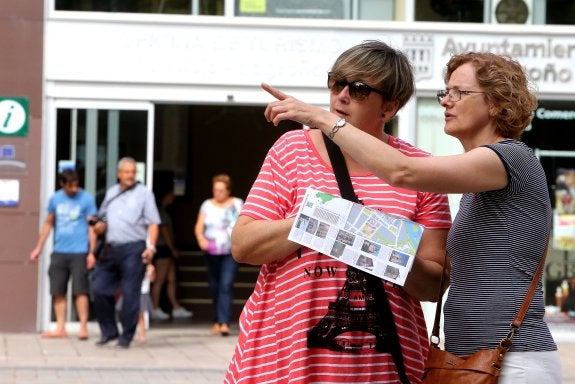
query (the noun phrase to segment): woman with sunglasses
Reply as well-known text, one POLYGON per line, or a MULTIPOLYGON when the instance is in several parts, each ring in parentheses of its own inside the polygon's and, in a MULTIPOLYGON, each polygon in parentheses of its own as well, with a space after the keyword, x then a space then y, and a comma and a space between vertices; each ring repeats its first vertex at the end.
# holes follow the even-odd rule
MULTIPOLYGON (((452 56, 447 65, 445 76, 446 89, 438 92, 438 101, 445 109, 445 132, 460 140, 465 152, 459 155, 438 157, 410 157, 368 134, 353 121, 339 128, 337 122, 346 117, 343 110, 326 111, 303 103, 269 86, 263 87, 279 100, 268 105, 264 116, 275 124, 286 119, 295 120, 318 128, 328 135, 353 159, 395 187, 442 193, 463 193, 459 210, 448 235, 447 251, 451 261, 451 284, 445 307, 445 348, 455 355, 471 355, 479 349, 494 349, 510 330, 510 326, 524 298, 546 248, 551 226, 551 208, 546 178, 542 166, 531 149, 519 141, 522 132, 529 125, 537 103, 524 70, 517 60, 489 53, 466 53, 452 56)), ((540 278, 538 288, 521 327, 515 332, 510 350, 504 359, 499 384, 536 383, 560 383, 562 378, 559 356, 556 345, 544 320, 544 304, 540 278)))
MULTIPOLYGON (((392 187, 344 153, 355 194, 364 205, 420 223, 426 227, 414 265, 403 287, 376 279, 374 286, 367 287, 365 279, 348 272, 347 264, 287 240, 307 187, 335 195, 341 195, 327 151, 322 133, 319 129, 304 129, 289 132, 282 136, 269 151, 232 234, 232 254, 237 261, 262 266, 254 292, 247 302, 240 318, 240 334, 236 350, 225 379, 225 383, 348 383, 419 382, 428 348, 427 330, 419 300, 433 300, 438 288, 444 259, 446 237, 451 221, 447 196, 443 194, 423 193, 392 187), (393 313, 387 317, 395 327, 382 325, 379 297, 372 296, 375 290, 386 295, 393 313), (377 343, 389 335, 397 333, 399 342, 394 353, 387 342, 377 343)), ((375 139, 384 141, 408 156, 428 156, 422 150, 383 132, 383 127, 414 94, 414 82, 410 63, 404 54, 378 41, 368 41, 351 48, 339 56, 328 75, 331 116, 337 116, 336 128, 347 129, 347 124, 352 124, 375 139)))

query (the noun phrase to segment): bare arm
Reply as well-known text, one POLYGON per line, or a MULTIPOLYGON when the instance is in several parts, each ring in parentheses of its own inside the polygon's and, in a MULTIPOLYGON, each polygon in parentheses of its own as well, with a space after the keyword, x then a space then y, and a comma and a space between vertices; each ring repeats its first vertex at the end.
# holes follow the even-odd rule
POLYGON ((159 232, 167 247, 171 250, 173 257, 179 257, 179 253, 174 244, 173 241, 169 228, 167 225, 160 225, 159 228, 159 232))
POLYGON ((54 213, 49 213, 43 224, 37 243, 35 247, 30 254, 30 260, 35 262, 38 261, 40 255, 45 242, 49 235, 54 225, 55 215, 54 213))
MULTIPOLYGON (((403 287, 405 291, 415 298, 421 301, 436 301, 445 258, 446 244, 448 229, 426 229, 423 234, 412 268, 403 287)), ((449 264, 446 273, 446 279, 449 279, 449 264)), ((447 283, 444 283, 444 287, 447 287, 447 283)))
POLYGON ((200 248, 204 251, 208 250, 209 243, 208 239, 204 236, 204 228, 205 216, 201 211, 198 215, 196 223, 194 228, 196 239, 200 248))
MULTIPOLYGON (((477 192, 500 189, 507 185, 507 176, 504 166, 495 152, 487 148, 479 147, 459 155, 431 157, 409 157, 373 136, 348 123, 338 131, 333 139, 346 153, 391 185, 413 190, 447 193, 477 192), (372 156, 375 152, 379 156, 372 156)), ((262 88, 279 100, 269 104, 264 112, 266 119, 275 125, 284 120, 292 120, 319 129, 327 135, 340 117, 325 109, 304 103, 266 84, 262 84, 262 88)))
POLYGON ((150 245, 154 247, 156 246, 159 232, 159 225, 157 224, 149 224, 148 227, 148 241, 150 245))
MULTIPOLYGON (((148 242, 149 246, 155 248, 157 243, 158 233, 159 233, 158 224, 148 224, 148 242)), ((147 264, 151 263, 154 255, 156 251, 148 246, 142 253, 142 257, 143 263, 147 264)))
MULTIPOLYGON (((96 247, 97 239, 97 235, 92 225, 89 225, 88 228, 89 250, 86 259, 86 265, 88 269, 90 269, 94 267, 96 262, 96 258, 94 254, 94 251, 96 247)), ((95 219, 92 217, 88 219, 95 219)))
POLYGON ((287 239, 290 230, 295 218, 291 218, 279 220, 257 220, 241 214, 232 231, 232 255, 237 262, 259 265, 282 259, 296 251, 300 245, 287 239))

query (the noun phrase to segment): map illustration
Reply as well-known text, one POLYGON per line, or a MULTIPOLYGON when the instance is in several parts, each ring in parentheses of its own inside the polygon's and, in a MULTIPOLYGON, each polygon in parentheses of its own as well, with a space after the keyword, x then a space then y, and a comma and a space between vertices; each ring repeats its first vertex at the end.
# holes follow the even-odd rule
POLYGON ((381 212, 327 193, 310 188, 306 192, 302 205, 290 232, 288 239, 327 255, 364 271, 400 285, 404 284, 411 267, 424 230, 423 226, 406 219, 381 212))

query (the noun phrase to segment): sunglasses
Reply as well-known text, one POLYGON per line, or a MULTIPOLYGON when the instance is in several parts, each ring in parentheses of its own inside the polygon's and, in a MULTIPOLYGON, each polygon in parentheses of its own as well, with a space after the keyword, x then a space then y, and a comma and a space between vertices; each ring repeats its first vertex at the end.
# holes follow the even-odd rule
POLYGON ((351 98, 360 101, 365 99, 369 96, 372 91, 379 94, 385 98, 386 94, 382 91, 374 88, 362 81, 347 82, 346 80, 337 80, 333 78, 331 74, 328 74, 328 80, 327 84, 329 89, 336 95, 340 93, 345 87, 348 87, 348 91, 351 98))

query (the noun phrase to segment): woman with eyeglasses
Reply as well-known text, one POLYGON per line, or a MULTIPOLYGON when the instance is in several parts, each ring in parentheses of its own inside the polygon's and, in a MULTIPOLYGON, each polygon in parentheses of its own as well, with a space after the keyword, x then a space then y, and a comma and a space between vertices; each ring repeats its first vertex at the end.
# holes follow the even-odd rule
MULTIPOLYGON (((551 225, 551 206, 544 170, 532 150, 519 140, 524 129, 530 124, 537 102, 523 67, 514 59, 489 53, 471 53, 453 55, 447 64, 444 78, 447 88, 438 92, 438 101, 445 109, 445 133, 459 139, 465 151, 459 155, 435 157, 411 157, 366 133, 352 121, 339 128, 336 123, 347 116, 340 110, 326 111, 303 103, 269 86, 263 87, 279 100, 270 103, 265 112, 266 118, 275 124, 287 119, 303 122, 319 129, 329 136, 358 164, 370 170, 394 187, 440 193, 463 193, 459 209, 448 235, 447 253, 451 261, 451 283, 445 307, 445 348, 455 355, 470 355, 480 349, 494 349, 510 330, 510 326, 524 298, 541 259, 546 251, 551 225)), ((556 345, 544 320, 544 303, 540 277, 537 290, 521 326, 514 334, 511 347, 504 360, 498 384, 535 383, 560 383, 562 378, 560 361, 556 345)))
MULTIPOLYGON (((359 383, 417 383, 422 373, 428 347, 427 330, 419 300, 433 300, 438 290, 444 260, 446 236, 452 221, 446 194, 417 192, 389 185, 344 152, 354 192, 364 205, 420 223, 426 227, 413 268, 403 287, 359 274, 344 263, 288 240, 288 235, 308 187, 339 196, 340 192, 326 148, 326 142, 320 129, 306 129, 287 132, 269 150, 232 234, 232 254, 237 261, 262 266, 254 291, 248 300, 240 318, 240 333, 237 347, 225 379, 225 383, 359 383), (383 315, 382 307, 387 301, 392 310, 388 317, 383 315)), ((384 133, 383 128, 414 94, 414 82, 410 63, 404 54, 379 41, 367 41, 349 49, 339 56, 328 75, 330 110, 324 116, 334 130, 346 131, 351 124, 378 141, 386 142, 407 156, 424 157, 428 154, 404 141, 384 133)), ((313 127, 310 121, 297 120, 313 127)))

